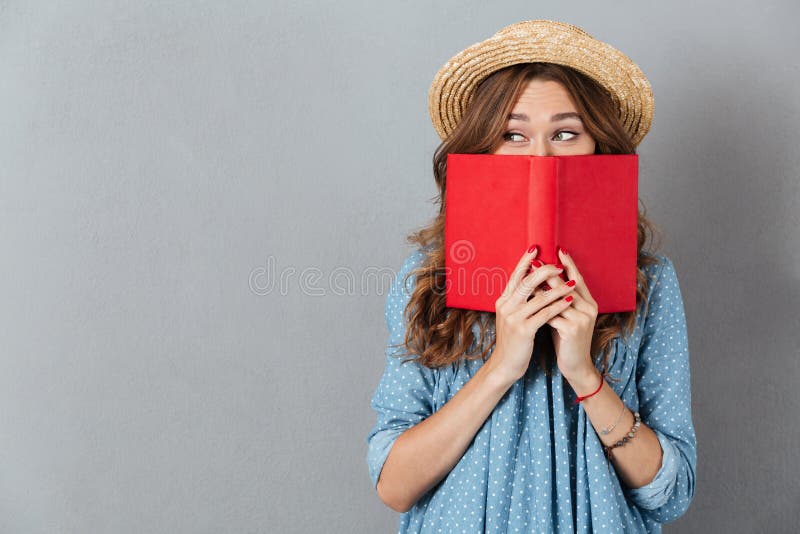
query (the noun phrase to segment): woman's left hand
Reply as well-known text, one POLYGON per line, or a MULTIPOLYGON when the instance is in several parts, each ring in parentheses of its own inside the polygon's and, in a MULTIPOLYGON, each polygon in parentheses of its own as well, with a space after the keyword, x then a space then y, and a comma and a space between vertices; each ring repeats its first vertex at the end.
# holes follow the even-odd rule
MULTIPOLYGON (((571 306, 547 322, 552 328, 552 336, 557 357, 557 364, 563 376, 569 381, 577 380, 597 371, 591 357, 591 345, 596 319, 598 312, 598 307, 572 258, 559 247, 558 254, 568 280, 575 280, 575 287, 573 293, 574 300, 571 306)), ((567 283, 559 276, 548 279, 548 286, 553 287, 567 283)))

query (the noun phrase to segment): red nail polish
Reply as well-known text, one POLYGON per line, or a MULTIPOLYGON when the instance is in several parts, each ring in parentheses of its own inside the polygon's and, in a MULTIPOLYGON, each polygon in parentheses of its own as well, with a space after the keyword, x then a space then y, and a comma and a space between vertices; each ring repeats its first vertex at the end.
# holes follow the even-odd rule
POLYGON ((538 268, 542 266, 543 264, 540 260, 536 259, 532 260, 531 264, 533 267, 534 268, 538 268))
POLYGON ((573 296, 569 295, 571 296, 569 296, 565 298, 565 302, 571 302, 573 300, 573 296))
POLYGON ((551 289, 551 287, 546 283, 544 283, 540 286, 542 287, 544 291, 550 291, 551 289))
POLYGON ((537 246, 537 245, 534 244, 530 246, 527 252, 530 253, 534 252, 536 250, 537 246))
POLYGON ((558 261, 555 265, 556 267, 560 269, 564 269, 564 265, 559 262, 558 261))
POLYGON ((560 246, 558 246, 559 251, 565 255, 568 255, 567 251, 563 248, 560 246))
POLYGON ((570 280, 565 284, 570 287, 574 287, 576 283, 575 280, 570 280))

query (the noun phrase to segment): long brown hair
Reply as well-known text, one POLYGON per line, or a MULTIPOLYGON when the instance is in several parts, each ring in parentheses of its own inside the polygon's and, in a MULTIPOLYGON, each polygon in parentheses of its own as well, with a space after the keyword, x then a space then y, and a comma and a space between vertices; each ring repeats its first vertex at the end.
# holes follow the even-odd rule
MULTIPOLYGON (((547 63, 525 63, 507 67, 492 74, 479 85, 464 115, 451 135, 439 145, 433 156, 433 171, 439 194, 435 200, 439 207, 439 213, 430 224, 407 236, 407 241, 422 248, 425 255, 421 265, 406 276, 416 276, 416 282, 404 315, 408 322, 404 344, 408 354, 414 355, 421 364, 433 368, 449 365, 461 359, 486 359, 495 343, 494 329, 495 313, 445 307, 445 261, 444 244, 446 159, 448 153, 491 153, 507 127, 507 118, 527 82, 535 78, 559 82, 571 94, 586 130, 596 142, 595 154, 635 154, 635 147, 618 117, 617 109, 608 93, 592 79, 568 67, 547 63), (473 328, 476 323, 480 325, 480 341, 475 339, 473 328)), ((636 311, 597 315, 592 341, 592 355, 597 358, 602 350, 603 372, 607 370, 611 344, 615 337, 632 333, 636 322, 636 311)), ((658 262, 652 254, 654 249, 645 250, 646 240, 652 242, 657 230, 640 208, 638 215, 637 310, 646 302, 648 284, 642 267, 658 262)), ((541 350, 540 366, 548 373, 555 358, 549 325, 545 324, 537 333, 535 343, 541 350)))

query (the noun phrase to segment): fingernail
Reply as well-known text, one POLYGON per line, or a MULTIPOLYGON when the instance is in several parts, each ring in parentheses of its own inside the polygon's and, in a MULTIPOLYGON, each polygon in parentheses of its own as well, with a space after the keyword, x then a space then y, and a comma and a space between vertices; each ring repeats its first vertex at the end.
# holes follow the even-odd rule
POLYGON ((564 269, 564 265, 559 262, 558 261, 555 265, 556 267, 560 269, 564 269))
POLYGON ((527 252, 529 253, 533 253, 536 250, 537 246, 538 245, 534 244, 530 246, 527 252))
POLYGON ((551 288, 547 283, 543 283, 542 286, 543 290, 546 291, 550 291, 551 289, 551 288))
POLYGON ((571 302, 573 300, 573 296, 569 295, 571 296, 569 296, 565 298, 565 302, 571 302))
POLYGON ((568 255, 566 250, 560 246, 558 246, 559 251, 565 255, 568 255))
POLYGON ((571 287, 575 286, 576 283, 575 280, 568 280, 570 281, 566 282, 566 285, 571 287))
POLYGON ((531 264, 533 267, 534 268, 538 268, 542 266, 543 264, 540 260, 536 259, 532 260, 531 264))

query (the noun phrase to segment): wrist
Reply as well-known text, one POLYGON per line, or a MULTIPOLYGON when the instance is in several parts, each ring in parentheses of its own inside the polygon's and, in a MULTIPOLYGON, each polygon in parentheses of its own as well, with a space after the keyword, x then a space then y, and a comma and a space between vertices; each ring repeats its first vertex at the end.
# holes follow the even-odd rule
POLYGON ((499 363, 499 359, 494 357, 494 352, 486 361, 483 367, 487 377, 493 384, 506 389, 510 388, 522 376, 511 372, 499 363))
POLYGON ((594 367, 591 367, 583 372, 575 375, 574 377, 567 378, 568 382, 577 396, 581 397, 589 394, 595 391, 600 384, 602 376, 599 370, 594 367))

